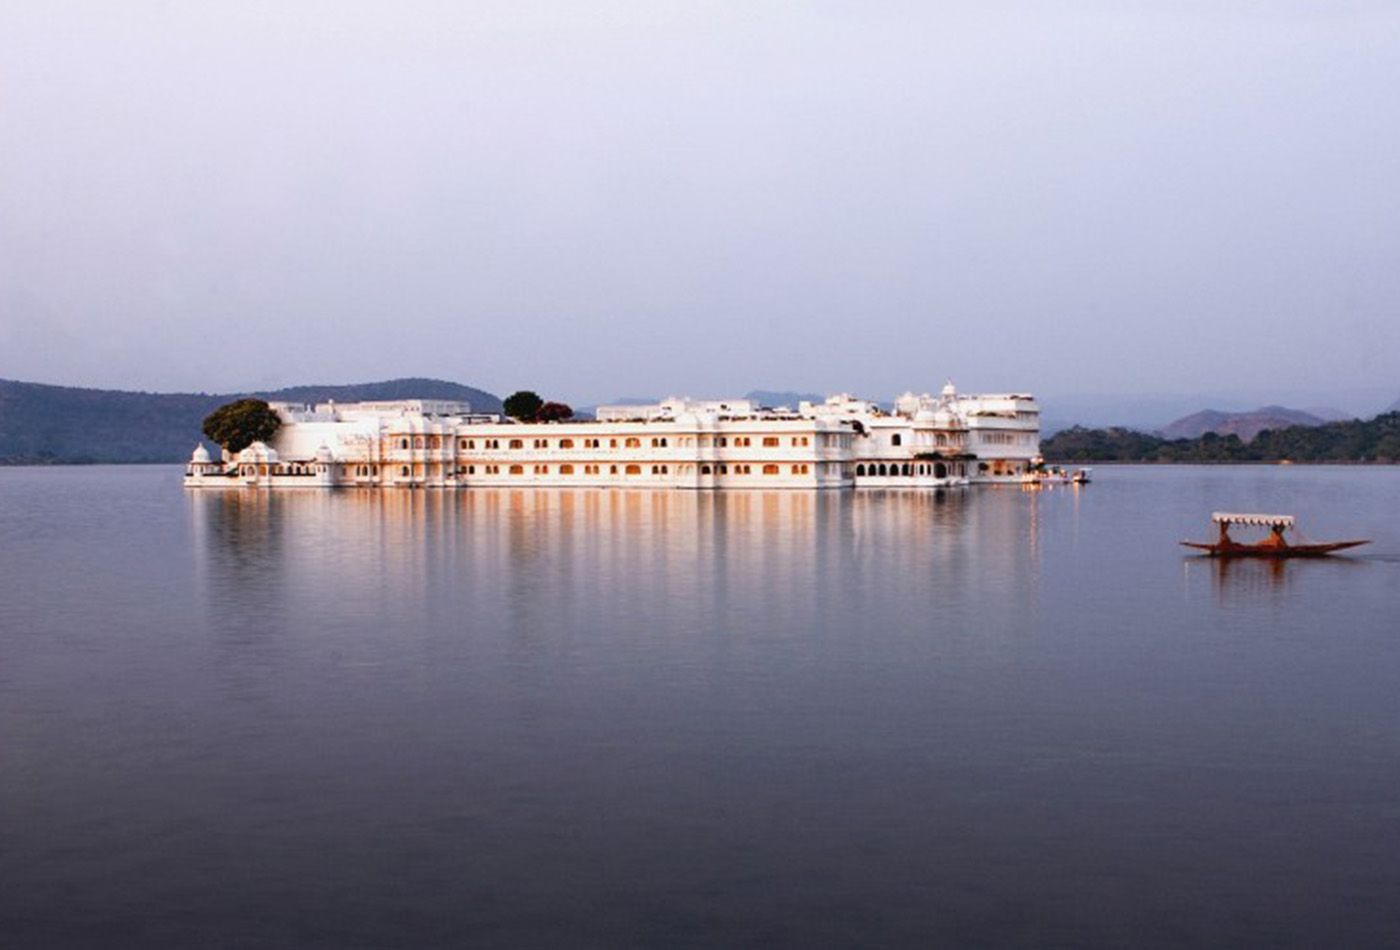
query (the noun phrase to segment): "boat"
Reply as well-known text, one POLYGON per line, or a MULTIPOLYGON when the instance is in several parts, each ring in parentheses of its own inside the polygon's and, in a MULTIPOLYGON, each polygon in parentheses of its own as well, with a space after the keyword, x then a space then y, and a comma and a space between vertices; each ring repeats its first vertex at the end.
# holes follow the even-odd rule
POLYGON ((1086 468, 1076 469, 1072 471, 1059 466, 1047 466, 1041 465, 1034 468, 1021 477, 1022 484, 1038 486, 1062 484, 1072 484, 1076 485, 1087 484, 1091 479, 1092 469, 1086 468))
POLYGON ((1213 542, 1181 541, 1183 546, 1202 551, 1211 557, 1318 557, 1369 543, 1369 539, 1316 543, 1303 539, 1302 543, 1291 542, 1284 536, 1289 530, 1296 533, 1295 517, 1290 515, 1245 513, 1214 512, 1211 517, 1219 532, 1217 540, 1213 542), (1231 526, 1261 527, 1268 530, 1268 535, 1262 540, 1255 542, 1239 542, 1230 536, 1231 526))

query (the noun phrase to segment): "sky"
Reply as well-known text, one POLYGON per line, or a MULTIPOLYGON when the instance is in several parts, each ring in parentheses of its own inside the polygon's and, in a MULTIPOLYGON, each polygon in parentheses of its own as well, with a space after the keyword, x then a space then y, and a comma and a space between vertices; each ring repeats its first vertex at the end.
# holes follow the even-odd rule
POLYGON ((887 395, 937 389, 950 376, 964 389, 1103 394, 1248 393, 1252 399, 1394 400, 1400 385, 1400 2, 1187 2, 588 2, 92 2, 6 0, 0 7, 0 377, 96 387, 219 391, 416 376, 447 378, 501 393, 524 387, 582 405, 630 394, 734 395, 755 388, 887 395))

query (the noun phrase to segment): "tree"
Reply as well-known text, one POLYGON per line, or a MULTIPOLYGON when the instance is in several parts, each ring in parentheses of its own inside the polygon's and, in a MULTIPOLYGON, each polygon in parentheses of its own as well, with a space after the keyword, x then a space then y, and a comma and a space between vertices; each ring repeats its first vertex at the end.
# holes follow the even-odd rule
POLYGON ((504 399, 503 406, 506 415, 521 421, 529 421, 533 420, 544 404, 540 396, 532 391, 518 391, 504 399))
POLYGON ((281 419, 268 403, 260 399, 246 398, 221 406, 204 419, 202 428, 204 435, 231 453, 236 453, 258 441, 267 442, 272 439, 282 425, 281 419))
POLYGON ((560 402, 546 401, 534 415, 534 420, 540 422, 551 422, 567 420, 572 418, 574 413, 570 406, 560 402))

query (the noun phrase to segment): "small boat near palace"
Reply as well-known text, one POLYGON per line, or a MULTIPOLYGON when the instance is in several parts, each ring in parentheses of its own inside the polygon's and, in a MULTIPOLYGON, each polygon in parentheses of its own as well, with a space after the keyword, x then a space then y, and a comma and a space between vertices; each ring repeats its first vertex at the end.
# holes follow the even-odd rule
POLYGON ((1032 485, 1036 486, 1062 484, 1082 485, 1091 482, 1092 468, 1082 468, 1070 470, 1057 466, 1042 466, 1025 473, 1021 479, 1023 485, 1032 485))
POLYGON ((1214 512, 1211 520, 1217 525, 1219 534, 1215 542, 1180 541, 1183 546, 1205 552, 1209 557, 1316 557, 1370 543, 1367 539, 1317 543, 1306 540, 1291 541, 1284 535, 1291 530, 1297 535, 1294 516, 1275 514, 1250 514, 1214 512), (1264 539, 1256 542, 1240 542, 1230 536, 1231 526, 1259 527, 1267 529, 1268 533, 1264 539))

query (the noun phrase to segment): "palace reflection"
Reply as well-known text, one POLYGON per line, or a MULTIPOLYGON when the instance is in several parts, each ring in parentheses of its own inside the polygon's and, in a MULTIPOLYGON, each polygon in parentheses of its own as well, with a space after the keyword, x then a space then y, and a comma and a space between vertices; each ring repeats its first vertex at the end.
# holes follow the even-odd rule
POLYGON ((821 631, 836 621, 857 626, 893 615, 912 632, 942 625, 971 627, 985 598, 1033 596, 1039 573, 1039 499, 1014 491, 862 492, 775 491, 707 492, 531 488, 436 491, 232 492, 190 494, 198 576, 210 611, 290 632, 331 636, 338 630, 388 631, 411 640, 485 631, 531 648, 562 647, 577 636, 666 638, 681 630, 709 630, 722 637, 751 637, 772 629, 821 631))

